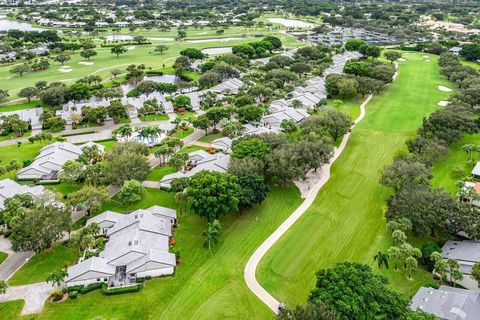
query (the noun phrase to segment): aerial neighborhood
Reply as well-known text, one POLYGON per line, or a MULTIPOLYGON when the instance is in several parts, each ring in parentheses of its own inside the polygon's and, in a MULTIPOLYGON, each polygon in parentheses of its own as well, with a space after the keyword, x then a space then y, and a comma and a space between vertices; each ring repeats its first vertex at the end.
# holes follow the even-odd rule
POLYGON ((453 320, 480 320, 480 3, 472 0, 455 3, 444 1, 248 1, 0 0, 0 319, 263 319, 340 320, 344 319, 453 320))

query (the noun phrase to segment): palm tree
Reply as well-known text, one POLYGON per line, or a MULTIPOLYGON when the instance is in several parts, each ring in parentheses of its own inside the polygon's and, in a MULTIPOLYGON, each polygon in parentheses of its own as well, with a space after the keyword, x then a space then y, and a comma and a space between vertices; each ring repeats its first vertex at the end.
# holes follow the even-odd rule
POLYGON ((178 192, 175 195, 175 201, 178 205, 179 203, 180 210, 180 214, 182 214, 186 205, 187 201, 187 194, 186 190, 178 192))
POLYGON ((383 269, 381 268, 384 267, 387 269, 389 269, 389 257, 388 253, 383 253, 382 251, 378 251, 376 255, 374 256, 374 260, 377 261, 377 262, 379 269, 383 269))
POLYGON ((8 285, 6 281, 2 280, 0 280, 0 294, 5 294, 8 288, 8 285))
POLYGON ((409 257, 407 257, 405 261, 406 268, 408 269, 408 278, 411 279, 411 274, 413 269, 416 269, 418 265, 418 260, 411 256, 409 257))
POLYGON ((388 255, 394 259, 394 270, 397 271, 398 271, 398 260, 402 257, 403 253, 401 249, 398 247, 392 246, 388 251, 388 255))
POLYGON ((204 248, 208 249, 210 255, 212 246, 218 243, 219 242, 222 229, 220 224, 218 220, 216 219, 212 221, 214 222, 208 224, 208 227, 206 231, 204 231, 202 235, 205 237, 204 248))
POLYGON ((115 130, 115 134, 116 134, 123 138, 128 137, 129 137, 133 134, 133 130, 131 126, 128 124, 124 124, 115 130))
POLYGON ((46 281, 47 283, 51 282, 52 284, 52 286, 56 286, 58 289, 61 285, 61 284, 63 281, 68 275, 67 269, 65 268, 62 269, 62 270, 55 272, 50 273, 47 277, 46 281))

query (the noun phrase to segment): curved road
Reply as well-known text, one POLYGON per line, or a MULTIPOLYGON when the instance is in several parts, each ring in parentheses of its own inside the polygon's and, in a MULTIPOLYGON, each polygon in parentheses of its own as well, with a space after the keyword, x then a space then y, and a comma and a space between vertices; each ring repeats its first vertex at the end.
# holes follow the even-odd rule
MULTIPOLYGON (((256 278, 256 270, 262 258, 268 251, 306 211, 313 202, 318 193, 330 178, 330 170, 331 166, 342 153, 349 139, 351 132, 348 132, 343 138, 341 143, 334 153, 334 155, 329 163, 321 168, 321 178, 312 188, 302 204, 259 246, 250 258, 247 263, 244 270, 244 278, 249 289, 277 315, 279 311, 280 302, 274 298, 271 294, 262 287, 256 278)), ((351 129, 365 117, 365 107, 373 97, 370 95, 360 104, 360 114, 354 122, 351 129)), ((396 72, 393 79, 394 81, 398 75, 398 66, 395 62, 396 72)))

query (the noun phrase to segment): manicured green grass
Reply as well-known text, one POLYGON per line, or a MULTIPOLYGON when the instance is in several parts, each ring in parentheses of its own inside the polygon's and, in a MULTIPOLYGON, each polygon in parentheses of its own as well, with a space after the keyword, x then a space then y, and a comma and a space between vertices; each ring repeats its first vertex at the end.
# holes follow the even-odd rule
POLYGON ((221 132, 217 132, 219 133, 210 133, 206 136, 202 136, 202 137, 198 139, 199 142, 210 143, 214 140, 219 138, 224 136, 223 135, 221 132))
POLYGON ((18 138, 24 137, 28 137, 31 136, 31 131, 26 131, 28 132, 24 132, 22 136, 18 137, 16 133, 11 133, 5 136, 0 136, 0 141, 12 140, 18 138))
POLYGON ((195 145, 187 145, 178 152, 181 153, 189 153, 200 150, 205 150, 207 149, 201 146, 195 145))
POLYGON ((0 112, 16 111, 19 110, 34 108, 38 106, 42 106, 42 105, 41 101, 37 100, 33 100, 29 102, 28 101, 23 103, 16 104, 0 105, 0 112))
POLYGON ((433 176, 432 184, 434 187, 443 188, 455 196, 458 191, 457 181, 465 181, 466 178, 471 177, 471 172, 478 159, 478 153, 474 153, 471 157, 472 160, 467 161, 467 154, 462 150, 462 146, 466 144, 471 144, 480 145, 480 134, 472 134, 470 135, 466 135, 459 141, 450 146, 448 155, 444 158, 434 163, 432 170, 433 176))
POLYGON ((190 127, 186 130, 180 129, 176 134, 175 132, 174 137, 177 138, 182 139, 188 136, 194 132, 194 128, 190 127))
POLYGON ((177 117, 183 120, 187 120, 191 118, 196 118, 197 116, 197 114, 195 112, 191 111, 187 111, 183 114, 176 113, 176 117, 177 117))
POLYGON ((13 275, 8 281, 9 285, 14 286, 40 282, 45 281, 49 273, 60 270, 65 266, 73 264, 78 260, 78 251, 62 243, 57 243, 50 249, 36 254, 13 275))
POLYGON ((144 122, 153 121, 162 121, 169 120, 169 119, 168 115, 148 115, 146 116, 140 116, 139 119, 144 122))
POLYGON ((46 184, 43 186, 47 188, 54 191, 58 194, 58 199, 62 199, 71 193, 77 191, 82 188, 84 184, 82 183, 75 183, 63 181, 61 183, 55 184, 46 184))
POLYGON ((24 300, 13 300, 15 301, 3 302, 5 303, 0 303, 0 314, 3 320, 4 319, 13 319, 17 318, 23 308, 24 304, 25 304, 24 300))
POLYGON ((327 105, 330 106, 335 109, 346 114, 351 117, 352 120, 354 120, 359 116, 360 112, 360 111, 359 107, 362 102, 364 98, 361 97, 353 99, 344 101, 340 100, 330 100, 329 98, 327 105))
POLYGON ((160 204, 164 206, 173 208, 177 206, 176 205, 174 199, 174 193, 171 193, 157 189, 151 188, 145 188, 146 192, 142 195, 142 199, 138 202, 129 205, 125 205, 119 202, 117 196, 115 196, 108 202, 103 206, 102 210, 99 211, 99 213, 109 210, 118 212, 131 211, 141 208, 147 208, 156 204, 160 204))
POLYGON ((147 180, 154 181, 158 181, 160 180, 166 175, 176 172, 175 168, 168 166, 164 167, 158 166, 151 171, 147 177, 147 180))
MULTIPOLYGON (((11 160, 17 160, 21 162, 25 160, 33 160, 38 154, 40 150, 44 145, 37 142, 33 143, 25 142, 18 147, 17 145, 11 145, 0 147, 0 165, 4 165, 10 163, 11 160)), ((0 180, 7 178, 15 179, 14 174, 11 172, 6 174, 0 175, 0 180)))
MULTIPOLYGON (((315 273, 322 268, 328 268, 340 261, 356 261, 371 264, 376 271, 373 259, 374 254, 379 250, 384 250, 391 246, 390 234, 386 229, 386 222, 384 214, 386 207, 385 199, 392 192, 378 183, 383 167, 391 163, 395 155, 406 151, 405 141, 414 136, 424 117, 437 108, 436 102, 447 98, 449 94, 437 90, 437 84, 453 87, 439 75, 435 56, 429 64, 419 55, 405 55, 408 61, 401 64, 398 79, 380 95, 374 98, 367 106, 367 117, 355 127, 345 150, 332 168, 331 177, 308 210, 266 255, 262 261, 257 273, 260 283, 279 300, 291 305, 298 303, 304 303, 315 282, 315 273)), ((406 272, 381 271, 390 279, 392 287, 407 296, 412 294, 423 284, 431 279, 431 275, 420 269, 413 274, 413 280, 407 280, 406 272)))
POLYGON ((110 140, 97 141, 96 143, 100 144, 104 146, 105 146, 105 151, 107 151, 112 148, 116 143, 117 145, 117 141, 113 139, 108 139, 110 140))
MULTIPOLYGON (((222 217, 221 221, 223 229, 221 240, 209 256, 202 245, 204 240, 201 234, 206 227, 206 221, 190 213, 179 213, 179 227, 175 230, 176 247, 181 253, 181 262, 174 277, 168 277, 149 280, 145 288, 137 293, 107 297, 98 292, 91 292, 76 299, 58 303, 47 302, 44 311, 38 315, 38 319, 89 319, 93 318, 128 319, 270 319, 273 314, 248 291, 243 279, 243 268, 248 258, 256 248, 301 202, 297 188, 272 188, 268 198, 261 206, 229 217, 222 217)), ((177 208, 173 194, 154 189, 148 189, 151 198, 142 200, 142 205, 137 204, 132 206, 112 205, 108 208, 122 212, 156 204, 177 208)), ((1 303, 0 308, 6 308, 1 303)))
POLYGON ((0 264, 4 263, 2 262, 5 261, 8 256, 8 254, 4 252, 1 252, 0 250, 0 264))

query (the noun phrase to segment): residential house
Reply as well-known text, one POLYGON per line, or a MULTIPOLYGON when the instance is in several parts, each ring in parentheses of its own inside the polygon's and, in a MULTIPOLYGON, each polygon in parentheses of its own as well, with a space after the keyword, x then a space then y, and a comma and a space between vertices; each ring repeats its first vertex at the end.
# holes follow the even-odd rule
POLYGON ((229 153, 231 152, 232 145, 232 141, 234 141, 228 137, 223 137, 215 139, 211 142, 211 146, 217 150, 220 150, 224 152, 229 153))
POLYGON ((474 264, 480 262, 480 242, 468 240, 463 241, 447 241, 442 248, 442 257, 445 259, 452 259, 457 260, 460 266, 460 270, 463 274, 467 275, 471 275, 471 270, 474 264))
POLYGON ((474 178, 479 179, 480 179, 480 160, 475 166, 472 171, 472 173, 471 173, 474 178))
MULTIPOLYGON (((21 110, 5 112, 0 112, 0 116, 6 116, 15 114, 19 116, 20 119, 29 123, 29 125, 33 131, 40 131, 42 128, 42 124, 40 120, 40 117, 43 112, 43 108, 39 107, 40 108, 33 108, 21 110)), ((2 121, 0 118, 0 123, 1 125, 2 121)))
POLYGON ((30 165, 21 169, 17 174, 17 180, 31 180, 35 179, 42 180, 58 180, 58 174, 62 172, 62 167, 68 160, 76 160, 82 154, 84 147, 95 145, 103 153, 105 146, 93 142, 89 142, 82 145, 77 145, 66 142, 56 142, 42 148, 39 154, 30 165))
POLYGON ((105 249, 96 256, 81 261, 68 269, 67 286, 85 285, 102 282, 111 287, 127 286, 135 283, 138 277, 170 275, 175 272, 176 262, 175 254, 169 252, 169 248, 172 237, 172 228, 176 220, 176 210, 155 206, 147 209, 140 209, 128 214, 121 214, 109 211, 88 220, 86 224, 98 223, 102 231, 108 238, 105 249))
POLYGON ((25 184, 26 185, 21 185, 16 182, 12 180, 7 178, 7 179, 0 180, 0 210, 3 210, 5 207, 5 201, 10 198, 14 197, 16 195, 22 195, 26 194, 30 195, 35 198, 40 197, 46 194, 46 189, 42 186, 29 185, 25 184))
POLYGON ((230 155, 219 153, 215 154, 211 154, 207 152, 202 150, 198 150, 190 153, 188 155, 189 158, 186 165, 180 171, 165 176, 161 179, 160 184, 161 187, 169 188, 172 181, 177 178, 185 178, 190 177, 201 171, 205 170, 217 172, 227 172, 230 159, 230 155))
POLYGON ((462 50, 462 48, 458 46, 455 46, 449 49, 450 54, 451 53, 456 54, 454 55, 459 55, 461 50, 462 50))
POLYGON ((425 312, 430 313, 441 319, 448 320, 476 320, 480 319, 480 291, 476 291, 444 286, 440 286, 440 288, 438 289, 422 287, 416 293, 411 302, 410 307, 413 310, 421 310, 425 312))
POLYGON ((305 119, 310 116, 304 109, 297 109, 288 107, 280 110, 274 113, 264 116, 261 121, 265 127, 280 127, 283 120, 292 120, 299 124, 305 119))

